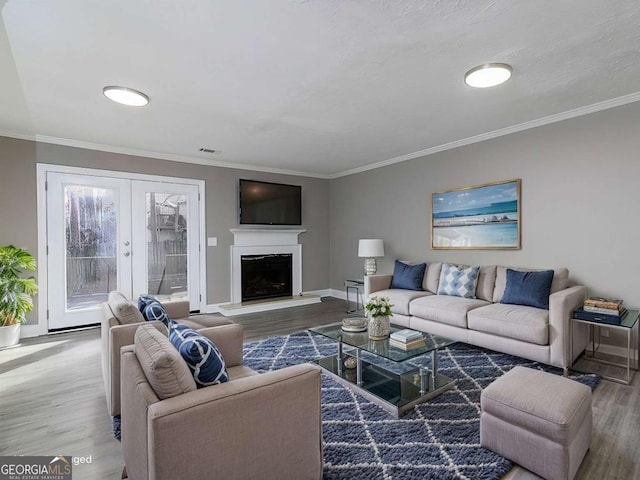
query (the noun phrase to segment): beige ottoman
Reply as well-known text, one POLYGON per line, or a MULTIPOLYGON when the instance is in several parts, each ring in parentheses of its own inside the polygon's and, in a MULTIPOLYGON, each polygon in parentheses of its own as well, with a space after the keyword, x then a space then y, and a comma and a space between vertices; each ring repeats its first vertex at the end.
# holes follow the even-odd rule
POLYGON ((489 385, 481 394, 481 406, 480 437, 482 446, 494 451, 544 478, 551 480, 569 480, 573 479, 590 445, 592 429, 591 392, 588 386, 563 377, 523 367, 516 367, 489 385))

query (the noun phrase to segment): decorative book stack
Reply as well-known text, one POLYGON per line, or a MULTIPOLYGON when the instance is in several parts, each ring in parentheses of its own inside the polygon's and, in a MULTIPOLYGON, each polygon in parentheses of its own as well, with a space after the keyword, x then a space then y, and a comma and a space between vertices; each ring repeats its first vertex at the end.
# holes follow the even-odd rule
POLYGON ((604 323, 615 325, 619 325, 627 314, 627 310, 623 305, 623 300, 619 299, 609 299, 598 297, 588 297, 585 301, 583 306, 574 312, 574 318, 579 319, 604 323))
POLYGON ((423 336, 420 332, 408 329, 404 329, 391 333, 390 338, 389 345, 398 348, 405 350, 421 347, 425 345, 425 341, 423 336))

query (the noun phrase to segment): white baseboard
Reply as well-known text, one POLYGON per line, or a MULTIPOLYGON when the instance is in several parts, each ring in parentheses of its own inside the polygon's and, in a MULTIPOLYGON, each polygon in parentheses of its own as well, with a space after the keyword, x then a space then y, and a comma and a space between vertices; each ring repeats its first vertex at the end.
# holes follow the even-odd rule
POLYGON ((319 290, 309 291, 303 292, 303 295, 313 295, 317 296, 322 297, 332 296, 332 289, 323 289, 319 290))
POLYGON ((346 301, 346 292, 341 290, 334 289, 330 289, 330 296, 341 299, 346 301))
POLYGON ((47 334, 46 326, 38 324, 23 324, 20 328, 20 338, 30 338, 45 335, 47 334))

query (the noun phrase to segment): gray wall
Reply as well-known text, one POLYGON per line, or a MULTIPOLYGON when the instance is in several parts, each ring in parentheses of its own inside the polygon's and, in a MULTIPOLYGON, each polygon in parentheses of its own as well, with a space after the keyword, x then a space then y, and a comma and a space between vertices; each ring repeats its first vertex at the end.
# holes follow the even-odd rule
POLYGON ((640 103, 635 103, 374 170, 331 180, 331 242, 332 288, 343 288, 343 279, 362 276, 362 259, 357 258, 358 238, 382 238, 385 242, 385 257, 378 260, 378 272, 392 273, 394 259, 461 262, 468 264, 496 264, 548 268, 565 266, 569 269, 572 282, 586 285, 592 294, 623 298, 627 305, 640 307, 640 284, 635 277, 640 271, 640 199, 640 103), (431 193, 439 191, 514 178, 522 178, 522 249, 509 251, 467 250, 430 250, 431 193))
MULTIPOLYGON (((239 177, 303 185, 303 225, 308 231, 299 236, 303 249, 303 291, 327 289, 330 282, 329 251, 329 180, 266 173, 182 163, 12 139, 0 136, 0 165, 2 172, 0 179, 0 217, 2 224, 0 231, 0 244, 13 243, 37 254, 36 173, 36 163, 44 163, 204 180, 206 196, 206 236, 218 238, 218 247, 207 247, 207 302, 211 304, 229 301, 230 246, 233 242, 233 235, 228 229, 238 227, 237 208, 237 186, 239 177)), ((35 312, 29 316, 29 323, 35 323, 35 312)))

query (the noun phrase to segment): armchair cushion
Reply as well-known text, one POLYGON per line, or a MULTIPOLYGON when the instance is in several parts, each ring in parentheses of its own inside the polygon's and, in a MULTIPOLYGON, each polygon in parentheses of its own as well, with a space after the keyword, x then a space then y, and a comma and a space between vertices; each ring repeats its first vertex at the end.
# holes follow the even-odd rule
POLYGON ((129 324, 143 322, 144 318, 140 311, 121 293, 114 290, 109 293, 107 302, 114 318, 121 324, 129 324))
POLYGON ((183 325, 171 322, 169 332, 169 339, 187 364, 192 373, 194 379, 198 388, 217 384, 227 382, 229 379, 224 359, 213 341, 194 330, 183 325))
POLYGON ((145 320, 150 321, 159 321, 165 324, 168 328, 171 320, 162 304, 158 300, 151 296, 147 295, 141 295, 138 299, 138 307, 145 320))
POLYGON ((139 327, 136 331, 134 339, 134 350, 147 379, 159 399, 169 398, 198 389, 194 379, 187 365, 178 352, 171 344, 167 338, 152 325, 147 324, 139 327))

